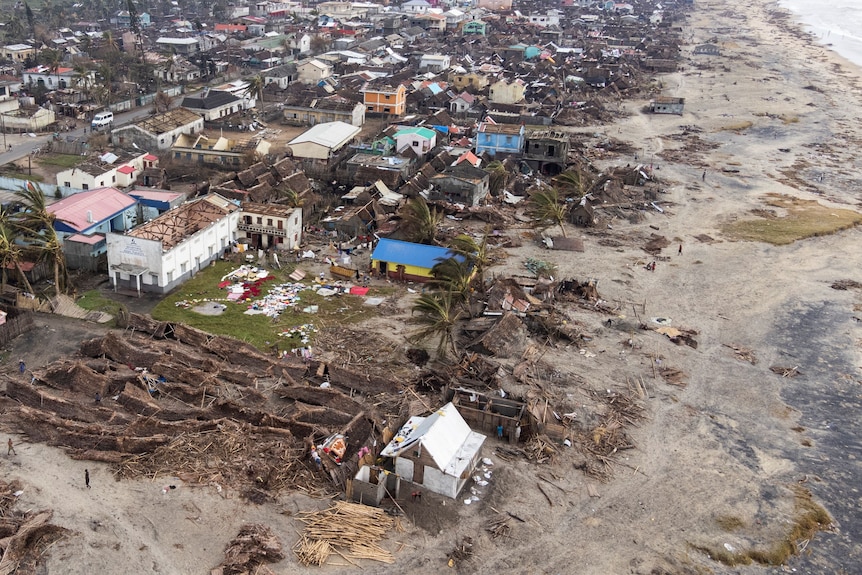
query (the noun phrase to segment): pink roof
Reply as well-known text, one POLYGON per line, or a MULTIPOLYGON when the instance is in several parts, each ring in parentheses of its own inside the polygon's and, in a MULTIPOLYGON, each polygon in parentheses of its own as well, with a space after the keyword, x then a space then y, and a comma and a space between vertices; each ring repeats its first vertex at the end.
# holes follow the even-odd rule
POLYGON ((72 241, 80 243, 94 245, 105 239, 105 236, 101 234, 86 235, 82 234, 75 234, 66 238, 68 241, 72 241))
POLYGON ((122 211, 134 205, 137 200, 112 187, 106 187, 77 193, 51 204, 47 208, 49 212, 55 214, 60 223, 77 230, 85 230, 122 211))
POLYGON ((455 166, 465 161, 469 163, 475 167, 478 167, 481 161, 472 151, 467 151, 462 154, 454 163, 455 166))
POLYGON ((120 173, 127 174, 133 174, 135 170, 134 166, 128 165, 129 164, 119 167, 117 171, 120 173))
POLYGON ((158 157, 152 154, 149 154, 149 153, 145 155, 143 159, 147 161, 157 161, 158 159, 158 157))

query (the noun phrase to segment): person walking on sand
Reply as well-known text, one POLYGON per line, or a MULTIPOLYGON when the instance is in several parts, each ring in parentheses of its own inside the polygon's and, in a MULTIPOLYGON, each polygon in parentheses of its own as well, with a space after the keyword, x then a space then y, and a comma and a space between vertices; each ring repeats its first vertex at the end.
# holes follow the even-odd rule
POLYGON ((85 482, 86 488, 90 489, 91 488, 90 481, 90 477, 89 470, 85 468, 85 482))
POLYGON ((14 448, 13 440, 9 437, 7 444, 7 456, 12 455, 17 455, 17 454, 14 448))
POLYGON ((702 174, 702 181, 705 181, 706 172, 705 170, 702 174))
POLYGON ((680 244, 679 247, 678 251, 678 255, 682 255, 682 249, 683 251, 682 244, 680 244))

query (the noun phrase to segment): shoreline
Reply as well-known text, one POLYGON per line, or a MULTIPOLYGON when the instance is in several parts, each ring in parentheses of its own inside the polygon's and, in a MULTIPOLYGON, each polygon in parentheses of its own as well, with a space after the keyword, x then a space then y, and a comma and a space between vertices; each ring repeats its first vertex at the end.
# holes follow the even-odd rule
MULTIPOLYGON (((606 229, 569 228, 586 243, 585 253, 548 252, 531 245, 508 249, 506 262, 489 273, 522 274, 525 257, 554 259, 562 277, 601 278, 598 289, 604 300, 644 302, 643 318, 662 317, 697 331, 698 347, 677 346, 659 333, 639 329, 630 309, 620 309, 610 329, 593 312, 575 307, 566 311, 593 336, 589 342, 545 348, 561 368, 541 391, 562 402, 583 403, 576 382, 585 382, 600 390, 621 388, 641 376, 648 418, 631 432, 636 448, 624 452, 609 483, 595 484, 574 468, 566 450, 557 465, 538 466, 524 461, 504 462, 488 449, 496 464, 494 489, 486 503, 445 508, 455 520, 430 533, 405 520, 407 533, 391 535, 385 545, 398 551, 393 566, 363 565, 369 573, 414 573, 446 570, 445 555, 465 532, 476 537, 475 556, 464 570, 477 573, 570 573, 574 564, 584 574, 730 572, 691 546, 745 549, 782 535, 793 509, 787 486, 806 485, 832 514, 841 531, 817 533, 804 555, 791 557, 787 567, 814 573, 853 572, 862 562, 853 540, 862 520, 852 489, 862 483, 858 386, 862 329, 853 317, 861 293, 831 289, 831 282, 848 276, 862 283, 861 229, 855 228, 782 246, 728 239, 722 224, 766 213, 765 194, 775 193, 857 208, 860 179, 851 168, 862 150, 862 137, 857 136, 862 68, 819 43, 776 0, 762 0, 753 6, 735 0, 695 7, 686 24, 683 70, 659 77, 687 100, 683 117, 642 114, 643 99, 625 103, 630 115, 603 126, 574 129, 590 142, 589 132, 613 133, 656 160, 664 212, 644 211, 641 221, 614 220, 606 229), (642 246, 656 233, 672 242, 656 272, 644 271, 642 246), (496 542, 484 533, 489 519, 499 517, 487 507, 528 519, 511 525, 511 536, 496 542), (718 27, 736 30, 722 39, 725 56, 703 58, 689 55, 694 45, 706 42, 718 27), (686 386, 671 386, 655 375, 655 359, 684 373, 686 386), (538 473, 552 475, 554 504, 535 487, 538 473), (802 376, 786 379, 768 370, 775 365, 799 365, 802 376), (742 526, 732 532, 721 528, 719 517, 737 518, 742 526), (749 348, 757 361, 741 360, 730 348, 749 348)), ((125 567, 128 572, 200 573, 222 560, 224 547, 243 522, 270 524, 288 550, 296 540, 296 512, 326 504, 302 493, 282 494, 276 503, 250 507, 233 492, 189 486, 165 493, 160 490, 167 478, 113 481, 107 465, 73 460, 57 448, 24 442, 9 474, 25 481, 22 508, 55 508, 55 522, 76 532, 51 548, 45 571, 79 575, 125 567), (82 487, 83 467, 93 475, 93 490, 82 487)), ((289 553, 275 572, 320 573, 320 569, 300 567, 289 553)), ((632 158, 608 153, 601 166, 625 166, 632 158)), ((740 566, 733 573, 760 575, 770 567, 740 566)), ((329 574, 356 574, 355 567, 326 567, 329 574)), ((40 318, 46 333, 59 324, 40 318)), ((388 330, 401 335, 403 325, 388 330)))
POLYGON ((812 38, 814 42, 829 49, 857 67, 862 68, 862 39, 858 38, 835 37, 835 41, 829 41, 833 30, 824 24, 815 23, 812 14, 799 12, 785 4, 793 0, 776 0, 776 4, 782 9, 787 10, 800 25, 803 31, 812 38), (836 47, 840 41, 843 45, 841 51, 836 47))

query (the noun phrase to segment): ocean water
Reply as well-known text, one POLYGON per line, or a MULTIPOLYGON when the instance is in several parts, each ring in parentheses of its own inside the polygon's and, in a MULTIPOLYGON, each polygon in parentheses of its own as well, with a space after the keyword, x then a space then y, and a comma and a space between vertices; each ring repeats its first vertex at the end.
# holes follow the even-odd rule
POLYGON ((862 0, 779 0, 779 5, 790 10, 810 33, 821 43, 862 68, 862 0))

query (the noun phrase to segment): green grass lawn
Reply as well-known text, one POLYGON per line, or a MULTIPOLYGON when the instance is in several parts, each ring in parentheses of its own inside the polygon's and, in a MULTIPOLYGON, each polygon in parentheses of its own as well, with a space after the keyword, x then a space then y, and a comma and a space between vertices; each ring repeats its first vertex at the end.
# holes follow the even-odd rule
POLYGON ((116 319, 120 311, 124 306, 120 303, 114 300, 102 296, 98 290, 91 290, 84 293, 76 302, 82 308, 92 311, 101 311, 111 314, 116 319))
MULTIPOLYGON (((376 311, 374 307, 364 305, 364 297, 346 295, 322 297, 310 289, 299 292, 300 303, 294 307, 286 309, 280 316, 273 318, 262 315, 248 315, 244 313, 255 300, 261 299, 277 285, 293 281, 286 277, 293 269, 270 270, 277 280, 262 283, 260 296, 246 302, 227 301, 227 290, 218 288, 221 278, 239 266, 232 263, 219 261, 203 270, 158 304, 151 314, 156 320, 182 323, 211 333, 231 336, 249 343, 264 351, 270 351, 277 345, 279 350, 292 349, 302 345, 300 336, 286 337, 278 335, 295 327, 310 324, 316 326, 335 321, 341 324, 358 322, 374 315, 376 311), (212 316, 204 315, 194 311, 194 307, 207 301, 216 301, 228 306, 222 315, 212 316), (318 305, 318 313, 304 313, 303 308, 318 305)), ((368 296, 384 296, 391 294, 391 288, 372 288, 368 296)), ((318 285, 311 282, 311 273, 303 283, 316 289, 318 285)))
POLYGON ((81 158, 77 155, 61 154, 48 154, 39 158, 38 161, 41 164, 56 166, 68 169, 76 166, 81 162, 81 158))

